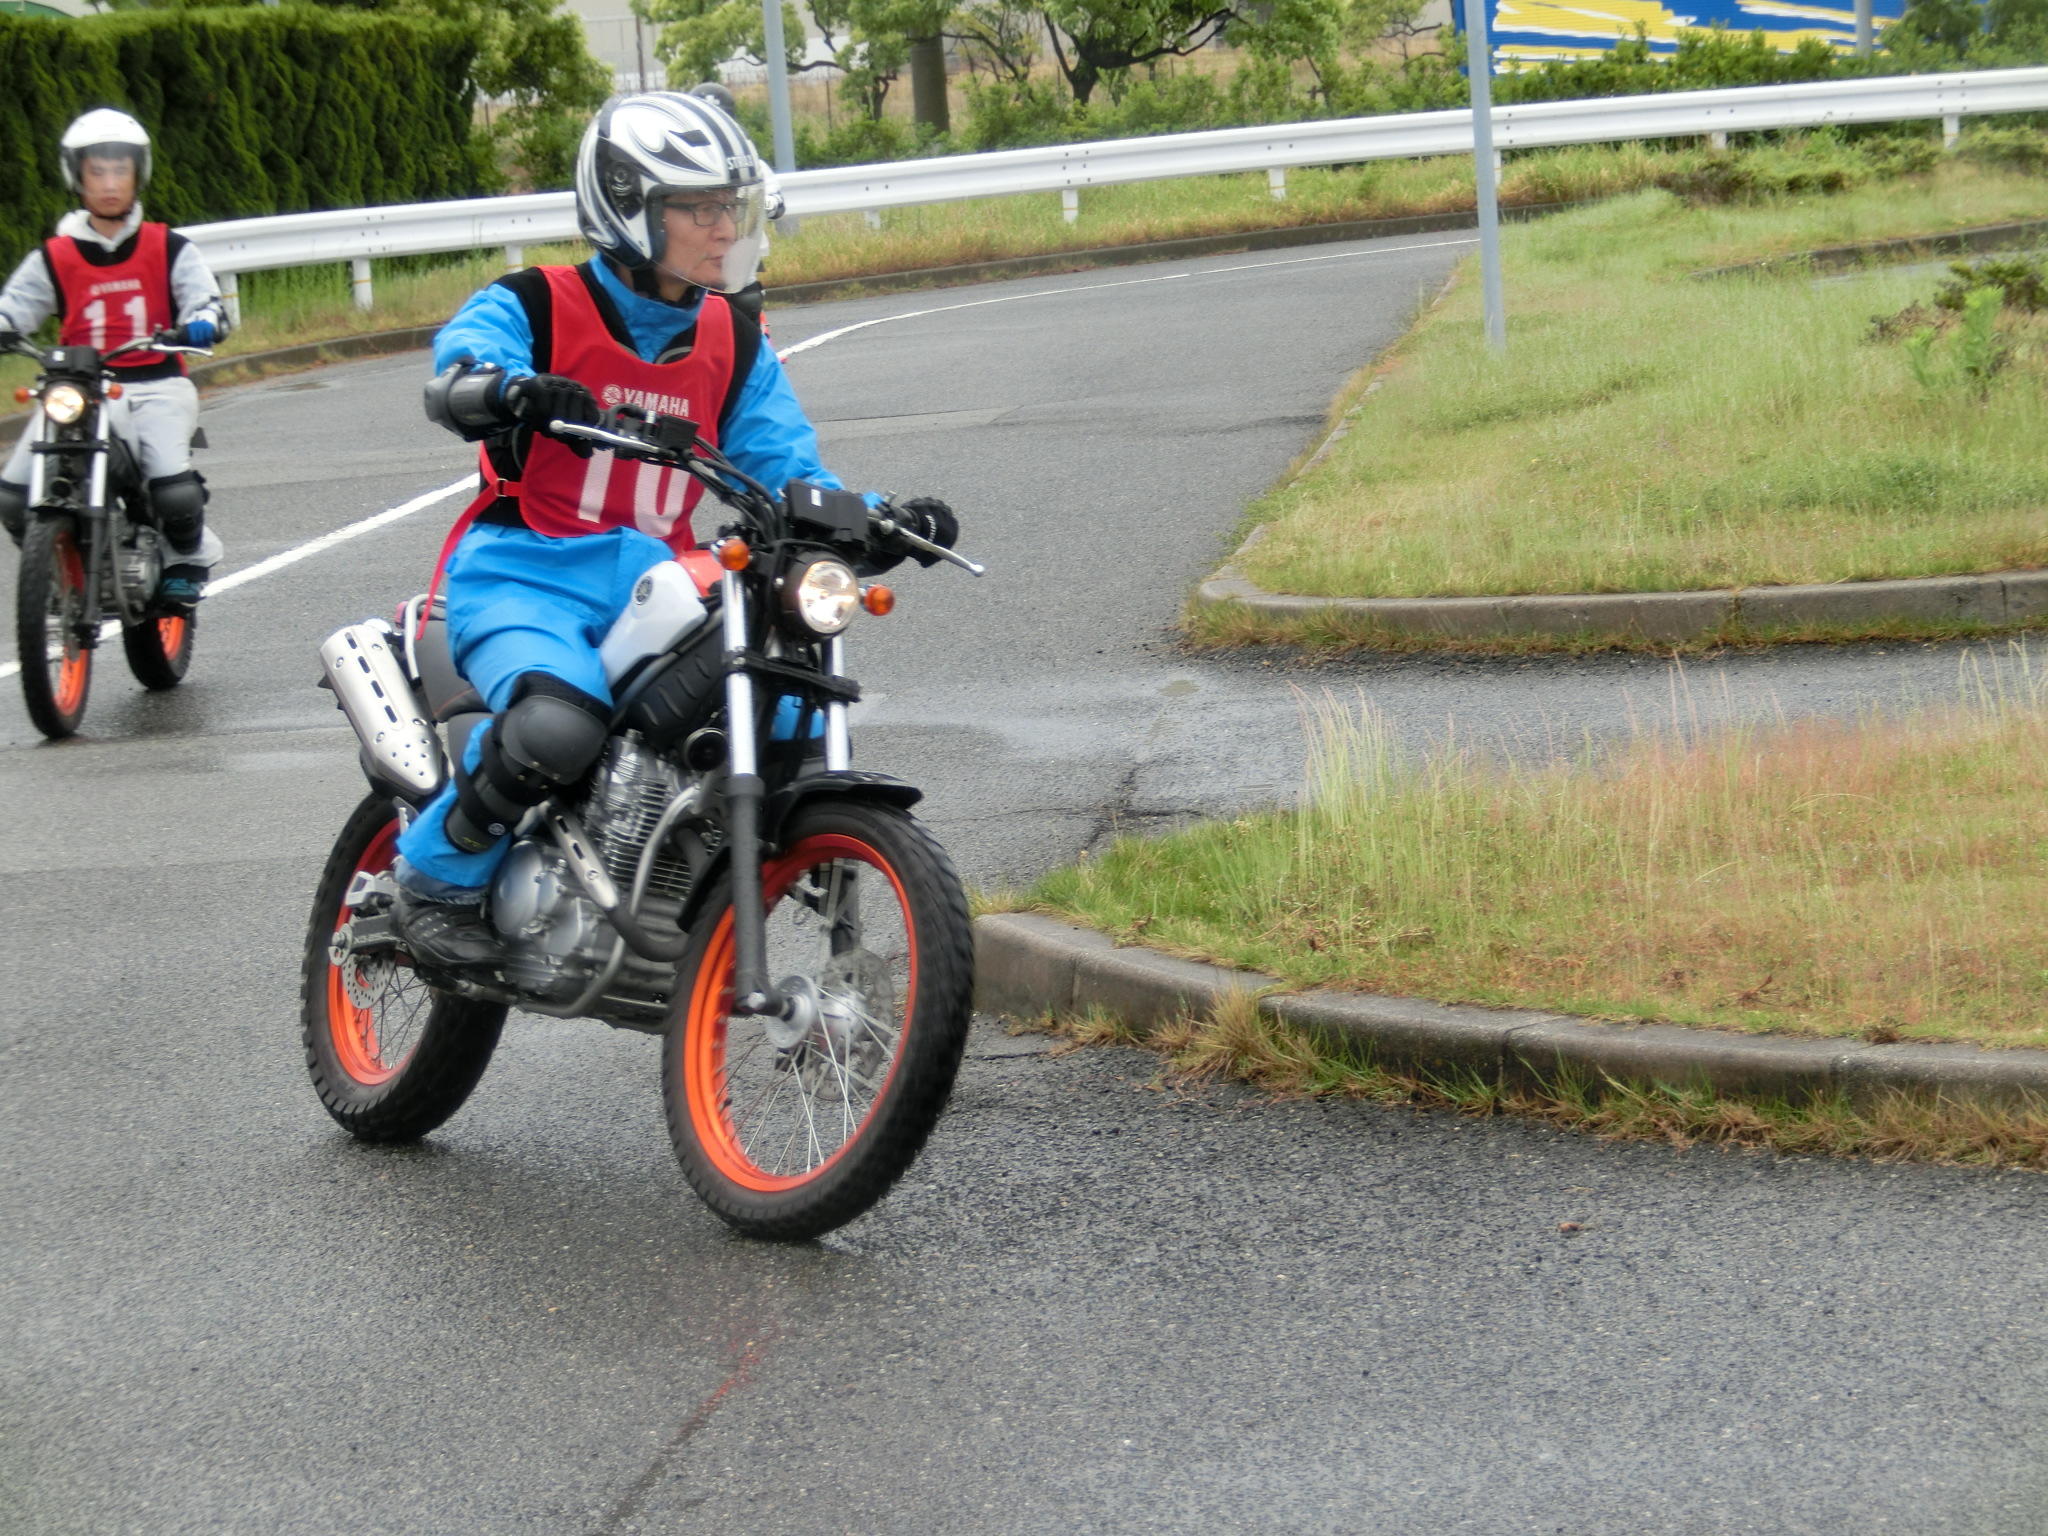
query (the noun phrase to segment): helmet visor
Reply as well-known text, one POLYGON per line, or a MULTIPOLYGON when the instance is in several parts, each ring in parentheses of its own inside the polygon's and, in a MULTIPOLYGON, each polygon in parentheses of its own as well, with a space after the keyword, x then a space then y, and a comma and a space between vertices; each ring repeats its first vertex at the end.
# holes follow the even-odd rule
POLYGON ((663 265, 692 283, 724 293, 738 292, 753 282, 766 247, 767 201, 762 182, 754 181, 721 187, 677 187, 660 194, 668 227, 663 265), (711 275, 710 257, 720 255, 716 277, 711 275))

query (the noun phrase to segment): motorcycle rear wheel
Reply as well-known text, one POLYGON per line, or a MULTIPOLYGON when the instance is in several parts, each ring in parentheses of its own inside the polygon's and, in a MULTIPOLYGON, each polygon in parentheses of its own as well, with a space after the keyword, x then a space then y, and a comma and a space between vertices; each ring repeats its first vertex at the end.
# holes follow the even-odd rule
POLYGON ((82 723, 90 688, 93 650, 79 642, 79 625, 91 616, 91 586, 72 522, 52 517, 33 520, 23 538, 17 582, 17 645, 24 699, 33 724, 47 737, 59 740, 73 735, 82 723))
POLYGON ((359 1140, 386 1143, 416 1140, 444 1123, 466 1100, 488 1065, 508 1010, 500 1005, 449 996, 422 981, 402 956, 351 957, 346 966, 336 965, 328 946, 350 914, 342 903, 356 872, 384 872, 393 862, 400 825, 390 799, 372 794, 355 808, 333 846, 315 896, 302 971, 302 1038, 308 1070, 323 1106, 340 1125, 359 1140))
POLYGON ((946 1104, 961 1056, 972 1010, 972 934, 964 894, 944 850, 902 810, 865 802, 826 801, 802 807, 786 830, 784 852, 763 864, 770 980, 806 998, 803 1017, 791 1022, 730 1016, 735 947, 729 875, 698 918, 663 1049, 663 1097, 672 1143, 688 1182, 717 1215, 747 1236, 790 1241, 809 1239, 847 1223, 879 1201, 916 1157, 946 1104))
POLYGON ((196 627, 196 613, 184 613, 151 618, 122 626, 123 647, 131 673, 142 686, 152 691, 164 691, 178 686, 187 674, 193 652, 196 627))

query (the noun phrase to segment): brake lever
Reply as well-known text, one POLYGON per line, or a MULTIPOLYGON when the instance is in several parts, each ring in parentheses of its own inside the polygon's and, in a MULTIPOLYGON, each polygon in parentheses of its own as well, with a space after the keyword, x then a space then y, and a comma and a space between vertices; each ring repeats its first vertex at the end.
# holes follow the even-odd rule
POLYGON ((874 530, 885 539, 892 539, 913 549, 934 555, 978 577, 986 574, 986 567, 950 549, 910 532, 893 519, 885 516, 877 516, 873 524, 874 530))

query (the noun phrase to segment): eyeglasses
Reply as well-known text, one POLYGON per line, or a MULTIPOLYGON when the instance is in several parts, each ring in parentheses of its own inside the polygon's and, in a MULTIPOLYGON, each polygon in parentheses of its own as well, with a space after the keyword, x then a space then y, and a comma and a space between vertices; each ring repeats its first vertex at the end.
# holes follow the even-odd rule
POLYGON ((738 221, 741 205, 737 199, 711 199, 696 201, 669 200, 665 205, 669 208, 688 215, 696 226, 702 228, 713 228, 723 217, 738 221))

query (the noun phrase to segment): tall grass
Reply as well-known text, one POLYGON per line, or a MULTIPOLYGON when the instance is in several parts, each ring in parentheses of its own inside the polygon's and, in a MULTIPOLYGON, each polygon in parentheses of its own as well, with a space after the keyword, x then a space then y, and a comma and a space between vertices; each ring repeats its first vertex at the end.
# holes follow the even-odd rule
POLYGON ((1649 729, 1615 754, 1538 767, 1505 765, 1459 749, 1405 761, 1370 708, 1315 707, 1309 789, 1299 810, 1246 816, 1149 841, 1121 840, 1103 857, 1048 877, 1030 899, 1121 936, 1313 985, 1752 1029, 2048 1045, 2048 929, 2048 692, 2021 650, 2008 663, 1966 677, 1967 700, 1897 721, 1812 722, 1694 734, 1681 721, 1649 729))
POLYGON ((2040 565, 2048 560, 2048 465, 2039 448, 2048 427, 2048 326, 2010 313, 2002 323, 2012 357, 1988 389, 1927 390, 1901 347, 1868 341, 1872 318, 1930 295, 1934 280, 1893 271, 1850 282, 1815 282, 1804 272, 1695 281, 1696 269, 1829 244, 2048 214, 2048 185, 2037 178, 1959 164, 1936 174, 1832 198, 1783 199, 1752 207, 1699 209, 1652 191, 1509 231, 1505 243, 1509 349, 1504 359, 1484 348, 1473 272, 1398 347, 1380 390, 1323 462, 1253 510, 1272 530, 1240 563, 1265 588, 1311 595, 1417 595, 1667 590, 1946 574, 2040 565))

